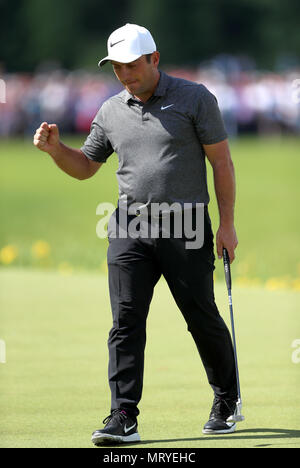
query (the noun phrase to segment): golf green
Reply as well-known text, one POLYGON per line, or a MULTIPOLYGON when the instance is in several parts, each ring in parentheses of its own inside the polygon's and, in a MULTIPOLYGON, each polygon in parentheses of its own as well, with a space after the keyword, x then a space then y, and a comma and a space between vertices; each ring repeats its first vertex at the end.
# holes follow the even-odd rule
MULTIPOLYGON (((96 207, 103 202, 109 202, 116 206, 118 194, 116 173, 118 162, 116 155, 112 155, 95 176, 82 182, 71 178, 57 168, 49 156, 37 150, 30 140, 0 140, 0 183, 1 187, 0 210, 2 222, 0 232, 0 265, 66 270, 92 269, 99 272, 106 256, 107 240, 96 236, 96 225, 101 218, 96 213, 96 207)), ((300 251, 299 244, 300 218, 296 212, 300 202, 299 179, 300 164, 299 151, 299 139, 295 137, 271 138, 240 138, 230 142, 237 180, 236 227, 239 242, 236 261, 232 265, 233 274, 239 281, 264 284, 270 279, 275 283, 288 285, 300 288, 300 251)), ((219 221, 211 167, 207 165, 209 190, 211 197, 209 209, 215 234, 218 227, 219 221)), ((67 138, 63 135, 63 141, 73 147, 80 147, 85 137, 67 138)), ((216 270, 218 279, 223 279, 222 266, 216 270)))
MULTIPOLYGON (((1 421, 0 447, 93 447, 90 438, 93 430, 103 427, 102 421, 109 413, 110 397, 107 379, 107 341, 111 319, 106 275, 92 272, 73 273, 66 271, 56 272, 7 267, 0 270, 0 289, 2 361, 6 350, 6 361, 0 363, 1 421)), ((139 431, 143 442, 133 447, 157 448, 270 447, 300 448, 300 365, 298 348, 300 348, 299 305, 299 292, 287 289, 271 290, 261 287, 238 286, 233 283, 233 299, 244 415, 245 421, 238 424, 236 432, 228 435, 210 436, 202 434, 202 427, 208 418, 213 396, 194 344, 183 319, 165 283, 162 279, 156 287, 148 319, 148 325, 143 399, 140 404, 139 431)), ((229 325, 229 315, 227 293, 224 280, 215 284, 216 299, 221 313, 229 325)))

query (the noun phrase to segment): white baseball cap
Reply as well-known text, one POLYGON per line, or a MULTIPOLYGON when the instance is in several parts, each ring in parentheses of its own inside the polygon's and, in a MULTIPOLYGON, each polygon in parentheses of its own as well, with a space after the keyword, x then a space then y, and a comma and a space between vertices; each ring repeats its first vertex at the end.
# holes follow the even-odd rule
POLYGON ((133 24, 126 23, 126 25, 114 31, 109 37, 107 43, 108 55, 98 62, 99 67, 103 66, 106 62, 111 60, 122 63, 129 63, 137 59, 143 55, 152 53, 152 52, 156 51, 156 45, 151 34, 146 28, 133 24))

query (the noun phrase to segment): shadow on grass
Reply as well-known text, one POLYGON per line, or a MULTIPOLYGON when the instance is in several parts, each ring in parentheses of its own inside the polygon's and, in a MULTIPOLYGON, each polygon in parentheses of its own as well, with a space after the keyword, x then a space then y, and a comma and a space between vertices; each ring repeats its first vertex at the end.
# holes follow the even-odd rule
MULTIPOLYGON (((161 439, 143 440, 138 443, 122 444, 122 447, 136 447, 158 443, 160 444, 165 443, 180 442, 184 444, 184 442, 197 442, 213 440, 225 440, 229 438, 236 440, 243 440, 248 441, 260 439, 262 440, 261 444, 254 445, 254 447, 265 447, 275 445, 279 445, 278 442, 285 439, 300 439, 300 430, 282 429, 260 428, 249 429, 239 430, 235 433, 224 435, 207 435, 202 437, 192 438, 161 439), (268 443, 264 444, 263 440, 274 440, 274 444, 268 443)), ((101 447, 120 447, 120 444, 102 445, 101 447)))

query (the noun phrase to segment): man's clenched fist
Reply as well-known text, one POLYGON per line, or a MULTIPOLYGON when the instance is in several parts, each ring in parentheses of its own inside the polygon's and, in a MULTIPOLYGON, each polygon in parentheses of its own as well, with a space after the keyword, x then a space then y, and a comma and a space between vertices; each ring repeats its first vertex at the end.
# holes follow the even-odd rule
POLYGON ((43 122, 40 127, 36 131, 33 141, 34 145, 41 150, 50 153, 54 151, 58 148, 60 142, 59 139, 59 132, 58 128, 56 124, 48 124, 47 122, 43 122))

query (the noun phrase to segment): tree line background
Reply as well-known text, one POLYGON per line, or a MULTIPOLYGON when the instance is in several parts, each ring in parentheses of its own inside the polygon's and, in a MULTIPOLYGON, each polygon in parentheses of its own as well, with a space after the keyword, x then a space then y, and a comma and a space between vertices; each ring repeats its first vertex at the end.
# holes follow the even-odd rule
POLYGON ((148 28, 153 35, 161 55, 161 63, 194 66, 217 55, 226 54, 250 57, 258 68, 278 69, 282 66, 299 65, 300 49, 300 35, 299 30, 300 0, 109 0, 19 0, 0 0, 0 65, 5 72, 35 71, 39 64, 46 61, 56 61, 59 65, 68 69, 84 68, 95 71, 98 59, 106 54, 106 43, 108 36, 112 31, 128 22, 139 24, 148 28))

